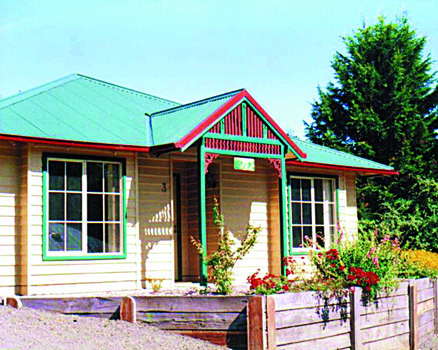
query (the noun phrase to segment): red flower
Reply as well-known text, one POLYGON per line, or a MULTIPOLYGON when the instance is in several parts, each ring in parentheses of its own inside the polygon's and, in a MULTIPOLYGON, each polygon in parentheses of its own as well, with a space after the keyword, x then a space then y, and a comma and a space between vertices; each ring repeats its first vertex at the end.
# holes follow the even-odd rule
POLYGON ((356 277, 355 276, 350 274, 350 275, 347 276, 347 278, 351 281, 353 281, 356 277))
POLYGON ((337 249, 331 249, 326 252, 326 259, 331 260, 337 260, 339 257, 337 249))
POLYGON ((287 285, 283 285, 282 287, 283 291, 288 292, 289 292, 289 286, 287 285))
POLYGON ((333 263, 331 265, 331 267, 335 268, 333 267, 337 266, 333 263))
POLYGON ((369 291, 367 292, 371 291, 371 287, 370 286, 366 286, 366 291, 369 291))
POLYGON ((345 270, 345 266, 341 266, 340 265, 339 270, 343 272, 345 270))

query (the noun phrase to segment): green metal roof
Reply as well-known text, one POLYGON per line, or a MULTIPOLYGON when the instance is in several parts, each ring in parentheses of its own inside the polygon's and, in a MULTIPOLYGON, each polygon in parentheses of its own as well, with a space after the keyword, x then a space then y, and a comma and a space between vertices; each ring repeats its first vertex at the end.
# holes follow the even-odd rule
POLYGON ((176 143, 205 120, 209 116, 237 94, 244 89, 234 91, 230 92, 191 103, 154 113, 151 117, 152 128, 153 132, 152 135, 154 145, 172 143, 176 143))
POLYGON ((376 169, 381 170, 393 170, 392 167, 356 156, 343 152, 306 141, 295 138, 293 140, 302 151, 308 155, 304 160, 304 162, 316 163, 352 167, 376 169))
POLYGON ((151 131, 144 113, 151 113, 180 105, 174 102, 108 83, 78 74, 74 74, 25 92, 0 100, 0 134, 99 143, 142 146, 150 146, 151 131))
MULTIPOLYGON (((0 100, 0 134, 28 137, 119 145, 141 146, 145 147, 176 143, 182 139, 242 90, 237 90, 184 105, 137 91, 78 74, 73 74, 58 80, 7 98, 0 100)), ((297 146, 307 155, 305 162, 374 169, 393 170, 391 167, 305 141, 293 139, 297 146)))

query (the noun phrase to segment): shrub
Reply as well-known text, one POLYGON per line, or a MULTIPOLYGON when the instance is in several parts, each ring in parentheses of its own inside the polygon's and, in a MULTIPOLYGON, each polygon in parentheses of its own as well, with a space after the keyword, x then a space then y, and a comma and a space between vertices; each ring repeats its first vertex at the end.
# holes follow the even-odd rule
POLYGON ((233 249, 235 243, 225 225, 223 216, 220 212, 218 203, 215 197, 213 211, 214 222, 217 232, 218 250, 209 255, 207 255, 199 241, 196 241, 192 236, 191 239, 202 259, 210 269, 210 277, 217 289, 218 294, 226 295, 232 293, 232 275, 235 264, 245 256, 255 244, 258 234, 261 230, 261 227, 248 226, 240 241, 240 245, 237 249, 233 249))
POLYGON ((316 268, 318 274, 330 281, 330 283, 339 288, 362 287, 363 291, 362 298, 367 301, 373 300, 379 291, 384 290, 389 290, 396 287, 398 276, 402 267, 402 263, 398 239, 392 240, 388 235, 379 241, 377 238, 377 231, 372 234, 350 242, 341 240, 337 248, 333 248, 328 250, 312 251, 310 255, 311 261, 316 268))
POLYGON ((400 277, 407 278, 420 278, 424 277, 437 278, 438 276, 438 254, 431 252, 419 250, 411 250, 407 251, 403 251, 402 254, 403 260, 405 265, 400 277))

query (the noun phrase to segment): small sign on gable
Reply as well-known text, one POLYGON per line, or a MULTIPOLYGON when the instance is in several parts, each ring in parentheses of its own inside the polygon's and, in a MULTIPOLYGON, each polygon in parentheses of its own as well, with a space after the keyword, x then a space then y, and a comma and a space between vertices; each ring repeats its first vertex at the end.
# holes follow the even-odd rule
POLYGON ((254 172, 255 170, 255 159, 251 158, 243 158, 235 157, 234 160, 234 168, 235 170, 248 171, 254 172))

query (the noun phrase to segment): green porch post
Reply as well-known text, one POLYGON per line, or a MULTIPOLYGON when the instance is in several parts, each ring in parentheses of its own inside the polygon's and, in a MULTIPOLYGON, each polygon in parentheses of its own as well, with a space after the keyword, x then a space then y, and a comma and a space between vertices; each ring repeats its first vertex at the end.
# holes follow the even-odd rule
POLYGON ((288 204, 287 201, 287 177, 285 157, 284 147, 282 146, 281 170, 281 212, 281 217, 282 243, 281 247, 282 251, 282 264, 283 276, 286 272, 286 266, 283 260, 284 257, 288 256, 288 233, 287 218, 287 214, 286 209, 288 204))
MULTIPOLYGON (((199 197, 198 206, 199 218, 198 220, 199 238, 205 254, 207 254, 207 248, 206 225, 206 201, 205 168, 205 150, 204 139, 202 139, 199 148, 198 153, 199 175, 199 197)), ((200 272, 200 283, 203 287, 207 285, 207 267, 203 259, 201 257, 199 262, 200 272)))

